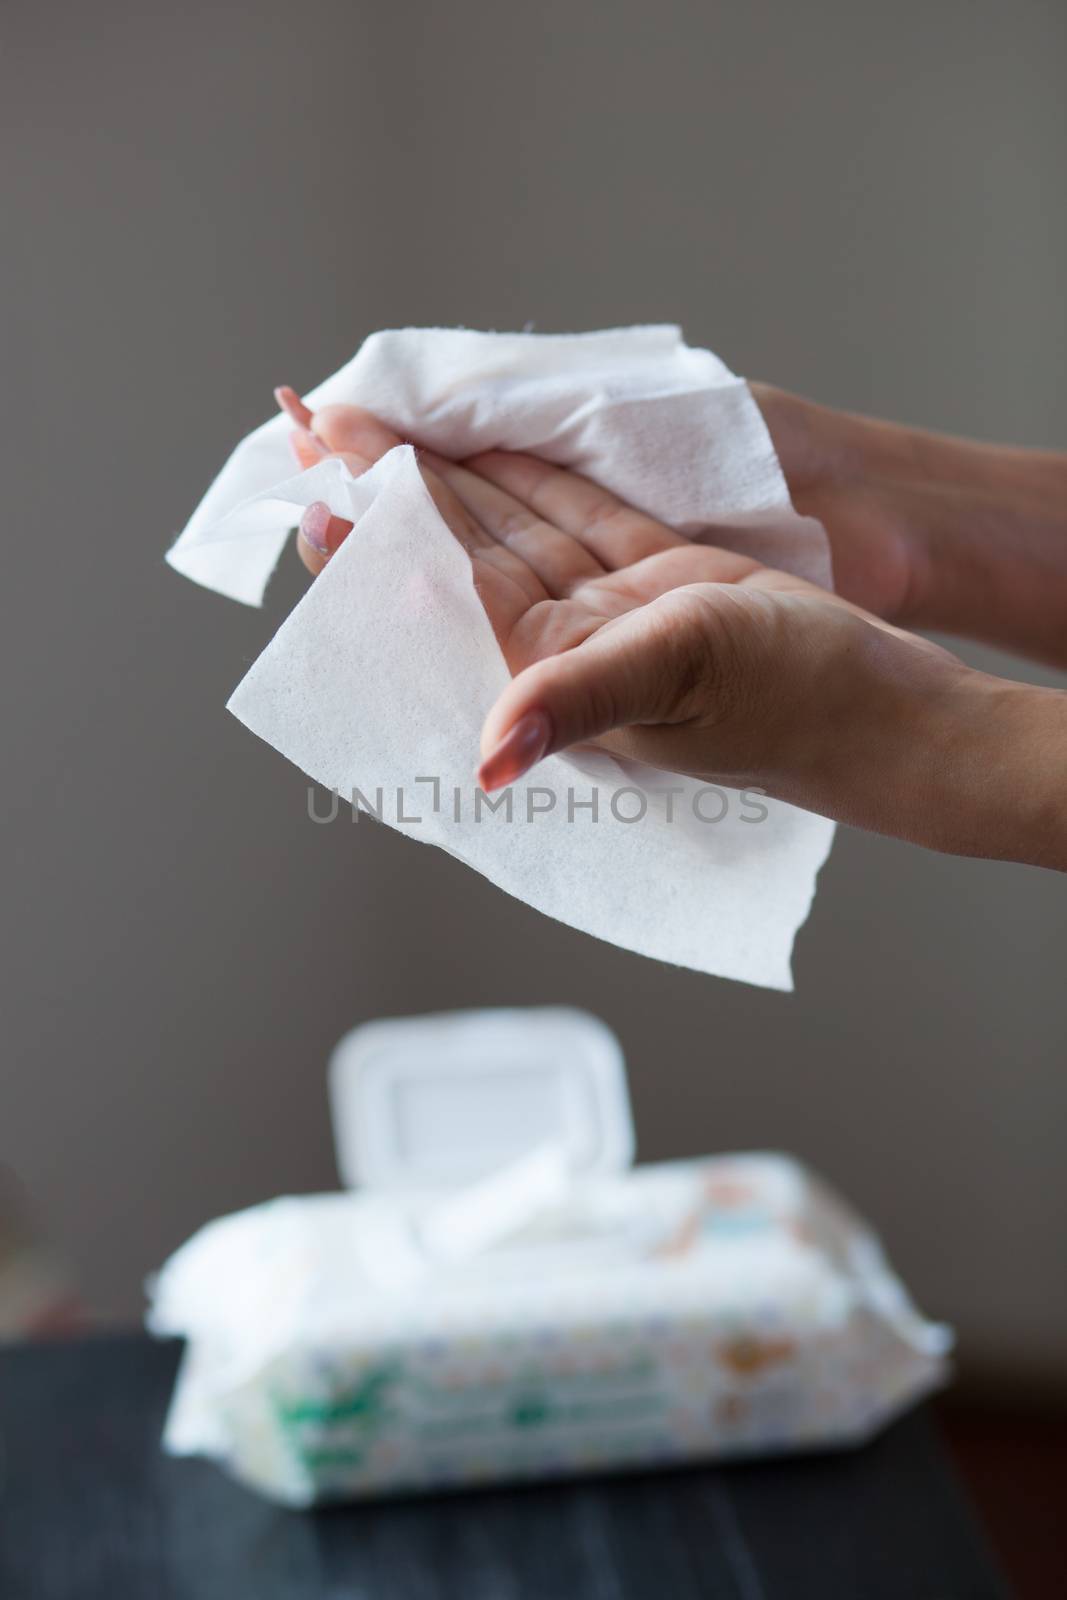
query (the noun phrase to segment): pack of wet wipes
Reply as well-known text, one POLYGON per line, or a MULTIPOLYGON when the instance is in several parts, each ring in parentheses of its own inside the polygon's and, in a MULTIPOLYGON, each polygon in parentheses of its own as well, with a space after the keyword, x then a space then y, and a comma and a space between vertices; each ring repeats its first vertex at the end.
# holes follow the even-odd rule
POLYGON ((343 1039, 331 1063, 331 1100, 343 1192, 279 1199, 208 1224, 169 1260, 151 1287, 150 1329, 188 1340, 164 1436, 171 1453, 208 1455, 269 1497, 295 1505, 400 1492, 860 1443, 946 1377, 951 1334, 916 1311, 867 1225, 793 1159, 777 1154, 726 1155, 636 1168, 622 1050, 603 1022, 567 1008, 470 1012, 366 1024, 343 1039))

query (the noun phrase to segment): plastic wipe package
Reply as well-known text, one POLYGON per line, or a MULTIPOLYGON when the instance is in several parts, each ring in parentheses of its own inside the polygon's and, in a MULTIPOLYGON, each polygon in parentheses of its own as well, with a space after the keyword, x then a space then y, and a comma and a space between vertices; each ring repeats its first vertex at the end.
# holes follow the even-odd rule
POLYGON ((632 1168, 633 1138, 621 1049, 608 1028, 582 1011, 548 1008, 475 1012, 368 1024, 345 1037, 330 1064, 334 1129, 345 1192, 279 1199, 208 1224, 170 1258, 151 1286, 150 1330, 188 1340, 163 1438, 170 1453, 208 1455, 262 1494, 289 1505, 859 1443, 946 1378, 951 1332, 919 1315, 864 1222, 793 1159, 777 1154, 742 1154, 632 1168))
MULTIPOLYGON (((791 951, 834 836, 831 821, 769 798, 748 805, 743 793, 625 762, 590 748, 553 755, 490 807, 474 782, 482 722, 509 680, 508 668, 474 588, 469 558, 447 528, 420 475, 412 446, 398 446, 357 479, 338 458, 296 471, 286 418, 277 414, 238 444, 168 555, 171 566, 201 584, 246 603, 257 603, 304 507, 317 500, 357 526, 254 662, 227 704, 238 719, 328 790, 415 839, 438 846, 546 915, 640 954, 725 977, 780 989, 792 988, 791 951)), ((310 407, 353 402, 375 412, 400 435, 457 460, 491 448, 526 451, 578 471, 695 541, 726 546, 829 588, 829 544, 820 522, 796 514, 766 426, 747 384, 709 351, 689 348, 669 325, 560 336, 411 328, 372 334, 350 362, 305 397, 310 407)))

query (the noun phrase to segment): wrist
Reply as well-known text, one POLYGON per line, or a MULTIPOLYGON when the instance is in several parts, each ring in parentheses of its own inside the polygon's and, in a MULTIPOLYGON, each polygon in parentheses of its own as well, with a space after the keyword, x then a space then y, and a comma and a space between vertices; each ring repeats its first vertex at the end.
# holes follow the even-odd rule
POLYGON ((1003 680, 976 672, 975 698, 982 711, 982 743, 970 759, 982 763, 984 781, 979 791, 979 802, 987 817, 991 836, 1002 841, 994 853, 1003 858, 1067 871, 1067 692, 1003 680))
POLYGON ((831 409, 759 383, 750 386, 769 428, 796 510, 822 520, 831 540, 837 591, 876 614, 906 626, 966 635, 1061 666, 1067 666, 1067 454, 982 444, 831 409))
POLYGON ((875 803, 882 811, 881 829, 942 852, 1006 860, 1067 870, 1067 694, 1007 681, 961 666, 931 694, 897 685, 883 726, 893 730, 879 754, 879 789, 875 803))
POLYGON ((917 589, 926 570, 924 530, 917 518, 901 514, 886 489, 908 452, 903 442, 908 431, 887 423, 833 409, 764 384, 750 385, 775 445, 795 510, 822 522, 831 544, 835 590, 848 600, 887 620, 914 625, 922 601, 917 589))
POLYGON ((860 828, 889 835, 942 852, 1024 862, 1067 870, 1067 693, 1002 680, 969 667, 939 647, 892 628, 864 623, 853 614, 841 613, 841 628, 819 630, 830 645, 812 673, 799 670, 790 676, 798 699, 784 725, 797 731, 792 741, 785 732, 775 742, 784 764, 769 772, 769 793, 860 828), (818 706, 817 718, 804 717, 803 706, 818 706))

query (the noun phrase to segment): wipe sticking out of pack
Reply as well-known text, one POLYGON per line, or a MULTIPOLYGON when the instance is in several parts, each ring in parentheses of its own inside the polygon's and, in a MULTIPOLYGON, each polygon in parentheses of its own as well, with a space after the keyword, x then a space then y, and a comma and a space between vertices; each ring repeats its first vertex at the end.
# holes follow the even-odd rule
MULTIPOLYGON (((336 459, 294 473, 287 418, 277 415, 239 444, 167 558, 178 571, 237 600, 256 604, 303 507, 318 500, 358 525, 249 671, 228 703, 237 717, 321 784, 413 837, 443 847, 510 893, 567 924, 636 952, 714 974, 781 989, 792 987, 790 953, 834 833, 831 822, 785 804, 584 752, 550 757, 491 809, 474 784, 482 721, 510 676, 473 586, 468 558, 446 527, 423 483, 411 446, 397 447, 358 480, 336 459)), ((831 582, 828 542, 820 523, 794 513, 769 434, 747 385, 710 352, 686 347, 676 327, 647 327, 560 338, 416 328, 373 335, 350 363, 306 397, 309 407, 351 401, 373 410, 401 435, 457 459, 492 447, 528 451, 579 471, 689 537, 739 550, 827 587, 831 582)))
POLYGON ((296 1506, 378 1494, 859 1443, 945 1378, 951 1333, 919 1316, 866 1225, 791 1158, 775 1154, 734 1155, 631 1169, 633 1139, 622 1054, 611 1031, 585 1013, 553 1009, 492 1011, 369 1024, 343 1039, 332 1062, 331 1087, 339 1167, 350 1192, 278 1200, 208 1224, 173 1256, 152 1286, 151 1330, 188 1339, 164 1437, 171 1453, 208 1455, 267 1496, 296 1506))

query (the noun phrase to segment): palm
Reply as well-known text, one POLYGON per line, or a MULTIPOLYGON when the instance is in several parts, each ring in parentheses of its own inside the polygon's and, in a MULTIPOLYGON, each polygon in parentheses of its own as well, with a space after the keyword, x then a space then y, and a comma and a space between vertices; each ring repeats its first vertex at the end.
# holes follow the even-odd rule
MULTIPOLYGON (((669 592, 698 584, 729 584, 751 589, 824 593, 799 579, 722 548, 694 544, 580 476, 527 455, 492 451, 458 464, 428 452, 419 453, 424 479, 445 521, 470 556, 476 589, 513 675, 537 660, 571 649, 608 624, 669 592)), ((401 440, 374 417, 354 406, 335 406, 317 414, 317 434, 359 472, 401 440)))

